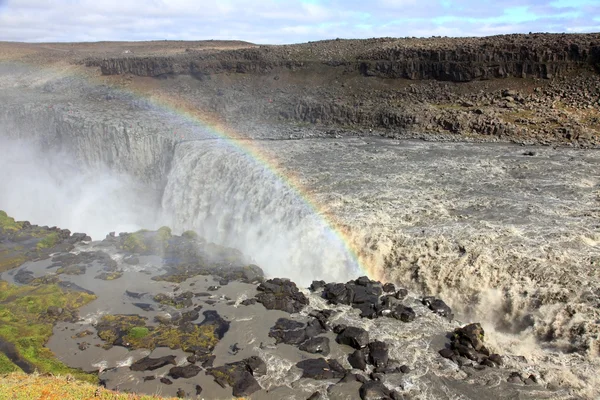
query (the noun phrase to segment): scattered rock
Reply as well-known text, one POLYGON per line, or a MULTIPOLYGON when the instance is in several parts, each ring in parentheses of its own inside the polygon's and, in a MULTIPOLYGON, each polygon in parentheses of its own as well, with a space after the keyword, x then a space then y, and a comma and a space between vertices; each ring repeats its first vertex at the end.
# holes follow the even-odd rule
POLYGON ((388 346, 386 343, 379 341, 374 341, 368 344, 369 354, 369 363, 378 368, 382 367, 386 367, 388 364, 388 346))
POLYGON ((176 362, 176 357, 172 355, 164 356, 165 357, 155 358, 145 357, 137 361, 130 366, 131 371, 152 371, 163 367, 170 364, 175 366, 176 362))
POLYGON ((435 298, 430 296, 423 298, 422 303, 428 307, 437 314, 450 320, 452 320, 454 316, 451 309, 445 302, 440 299, 435 298))
POLYGON ((303 309, 309 302, 305 295, 298 290, 296 284, 286 279, 274 278, 260 284, 257 288, 258 291, 263 292, 256 295, 257 301, 270 310, 279 310, 291 313, 296 313, 303 309))
POLYGON ((363 400, 385 400, 391 398, 391 391, 384 386, 382 382, 376 381, 370 381, 365 383, 360 387, 359 392, 360 398, 363 400))
POLYGON ((222 384, 229 384, 233 389, 233 395, 237 397, 243 397, 248 396, 257 391, 262 389, 254 377, 254 375, 258 376, 265 372, 266 374, 266 364, 257 356, 234 363, 230 363, 223 366, 209 369, 207 373, 214 376, 216 382, 222 384))
POLYGON ((369 341, 369 337, 368 333, 365 329, 356 327, 348 327, 340 332, 337 337, 336 340, 338 343, 347 345, 352 347, 356 349, 360 349, 368 345, 369 341))
POLYGON ((330 364, 323 358, 318 358, 314 359, 309 359, 301 361, 295 365, 303 371, 302 378, 308 378, 318 380, 337 379, 342 378, 345 374, 334 370, 330 364))
POLYGON ((317 354, 321 354, 325 356, 329 355, 330 350, 329 343, 329 338, 323 337, 315 337, 307 340, 302 343, 299 347, 300 350, 310 353, 317 354))
POLYGON ((174 379, 184 378, 185 379, 191 378, 199 374, 202 368, 193 364, 190 364, 185 366, 177 366, 170 369, 168 375, 174 379))
POLYGON ((348 357, 348 361, 352 367, 353 368, 365 371, 367 367, 366 351, 363 349, 360 350, 356 350, 351 354, 348 357))

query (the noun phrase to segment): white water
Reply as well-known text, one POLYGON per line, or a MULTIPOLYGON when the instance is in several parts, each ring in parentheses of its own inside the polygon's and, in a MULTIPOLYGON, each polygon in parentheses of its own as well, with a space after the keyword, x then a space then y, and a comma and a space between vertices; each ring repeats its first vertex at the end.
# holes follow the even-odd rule
POLYGON ((345 281, 359 273, 355 263, 339 237, 335 235, 330 226, 303 201, 300 196, 265 166, 242 154, 229 144, 221 141, 203 141, 180 144, 177 148, 162 203, 165 221, 176 231, 192 229, 208 240, 219 244, 236 248, 252 258, 270 276, 287 277, 302 285, 308 285, 314 278, 330 281, 345 281))
POLYGON ((27 220, 34 224, 56 226, 69 229, 73 232, 85 232, 94 239, 103 239, 108 232, 129 232, 144 228, 156 228, 156 201, 153 194, 140 188, 133 178, 105 168, 91 168, 78 161, 71 155, 48 150, 38 144, 21 140, 0 139, 2 182, 0 186, 0 208, 18 220, 27 220))

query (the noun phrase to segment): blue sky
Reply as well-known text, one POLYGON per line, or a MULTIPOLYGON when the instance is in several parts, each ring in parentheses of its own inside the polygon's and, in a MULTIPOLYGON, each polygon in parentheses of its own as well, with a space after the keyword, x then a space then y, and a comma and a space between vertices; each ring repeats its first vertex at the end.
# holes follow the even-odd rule
POLYGON ((529 0, 370 0, 129 0, 0 0, 0 41, 73 41, 178 39, 187 40, 214 39, 234 39, 277 44, 336 38, 400 37, 411 36, 423 37, 436 36, 479 36, 512 33, 543 32, 600 32, 600 0, 557 0, 551 1, 529 0))

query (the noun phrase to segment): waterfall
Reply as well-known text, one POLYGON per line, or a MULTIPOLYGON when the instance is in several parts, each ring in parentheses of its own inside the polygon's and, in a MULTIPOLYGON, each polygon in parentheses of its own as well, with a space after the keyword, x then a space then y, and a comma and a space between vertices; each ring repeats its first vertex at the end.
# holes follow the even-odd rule
POLYGON ((177 231, 194 230, 209 241, 239 249, 264 269, 268 275, 289 278, 301 285, 307 285, 311 280, 342 281, 354 277, 359 273, 356 263, 327 223, 290 187, 277 176, 265 165, 244 154, 227 142, 216 140, 183 143, 177 147, 163 196, 162 205, 165 221, 177 231))

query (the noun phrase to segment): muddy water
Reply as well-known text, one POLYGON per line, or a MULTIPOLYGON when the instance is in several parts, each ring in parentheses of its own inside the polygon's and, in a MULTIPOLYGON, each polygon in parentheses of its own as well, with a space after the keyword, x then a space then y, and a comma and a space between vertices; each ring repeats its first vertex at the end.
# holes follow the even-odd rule
MULTIPOLYGON (((360 255, 362 267, 372 276, 401 283, 420 293, 439 295, 453 304, 461 319, 482 321, 502 351, 525 355, 542 369, 549 380, 574 387, 588 396, 597 396, 594 370, 600 367, 597 360, 599 327, 600 277, 600 151, 501 144, 445 143, 356 138, 324 140, 266 141, 255 144, 276 159, 285 176, 300 184, 302 194, 314 200, 320 213, 348 229, 348 241, 360 255)), ((258 257, 268 274, 288 276, 302 283, 321 277, 342 280, 357 273, 340 255, 340 244, 328 237, 319 221, 311 221, 297 204, 290 204, 288 190, 273 184, 269 171, 261 172, 256 162, 222 141, 203 141, 179 144, 163 200, 163 211, 175 229, 197 229, 218 241, 229 242, 228 232, 244 232, 241 246, 247 254, 258 257), (277 246, 262 254, 264 235, 278 239, 277 246), (206 204, 220 204, 221 209, 206 209, 206 204), (228 227, 220 231, 213 226, 228 227)))
MULTIPOLYGON (((181 388, 193 398, 198 384, 204 389, 198 398, 215 399, 230 398, 231 388, 222 388, 203 372, 194 378, 177 380, 171 385, 162 384, 159 378, 166 377, 170 366, 149 372, 133 372, 128 367, 135 361, 146 356, 157 357, 175 354, 179 365, 185 365, 187 353, 160 347, 152 351, 140 350, 133 351, 117 346, 107 350, 101 348, 102 341, 97 337, 93 325, 104 313, 137 314, 147 317, 151 322, 155 315, 187 311, 156 304, 152 299, 156 293, 176 293, 190 290, 198 294, 218 283, 209 277, 192 277, 180 285, 154 281, 150 278, 163 272, 156 257, 140 257, 140 264, 133 266, 126 264, 114 248, 93 244, 80 246, 79 251, 102 249, 110 254, 124 272, 121 278, 111 281, 92 279, 104 266, 94 265, 88 268, 85 275, 60 275, 63 279, 95 292, 99 298, 81 309, 81 321, 77 323, 58 323, 47 346, 65 363, 88 371, 97 371, 108 387, 119 390, 174 395, 181 388), (151 304, 157 311, 145 311, 133 306, 134 301, 151 304), (140 294, 141 298, 133 298, 126 294, 126 290, 140 294), (91 334, 81 338, 74 336, 87 329, 91 334), (81 351, 78 345, 83 342, 89 343, 87 349, 81 351), (149 381, 143 378, 154 377, 149 381)), ((387 386, 411 393, 414 397, 423 399, 464 398, 566 398, 567 391, 548 391, 544 384, 529 386, 507 384, 505 380, 509 369, 539 374, 537 370, 523 362, 522 358, 509 356, 505 360, 508 369, 491 369, 483 372, 458 369, 455 364, 440 358, 437 352, 447 343, 446 333, 459 326, 459 322, 449 322, 433 314, 421 304, 416 294, 410 294, 404 302, 415 309, 418 318, 410 325, 386 318, 371 320, 359 319, 358 311, 345 306, 335 307, 336 313, 331 319, 334 324, 344 324, 363 327, 369 331, 371 339, 379 339, 390 343, 390 358, 412 370, 408 373, 387 375, 384 380, 387 386)), ((251 397, 258 399, 305 399, 317 390, 329 391, 329 399, 356 399, 358 387, 356 382, 329 387, 337 381, 319 381, 300 379, 301 373, 294 365, 301 360, 316 356, 300 351, 296 347, 282 344, 275 346, 273 339, 268 337, 268 332, 278 318, 283 316, 305 322, 312 309, 332 308, 317 295, 304 291, 310 297, 310 305, 300 313, 292 315, 277 311, 266 311, 262 305, 242 306, 239 302, 256 294, 255 285, 233 282, 212 292, 210 297, 195 297, 193 306, 202 305, 204 310, 216 310, 222 317, 231 322, 230 329, 214 350, 216 366, 257 355, 267 363, 268 374, 257 379, 263 389, 251 397), (216 301, 211 306, 206 300, 216 301)), ((329 357, 337 359, 348 369, 347 354, 353 350, 335 343, 333 334, 329 333, 332 351, 329 357)), ((47 261, 27 263, 20 268, 30 270, 37 277, 53 273, 47 261)), ((16 271, 3 274, 2 278, 11 282, 16 271)))

